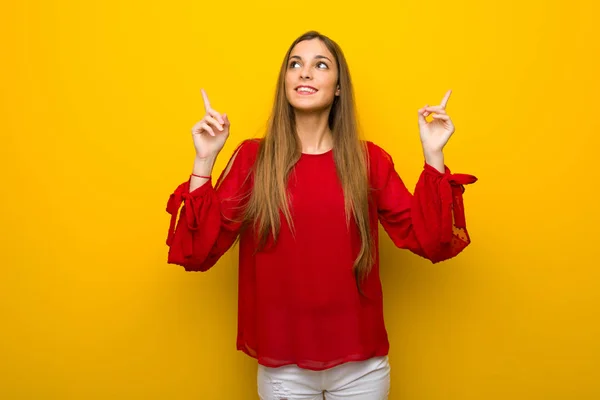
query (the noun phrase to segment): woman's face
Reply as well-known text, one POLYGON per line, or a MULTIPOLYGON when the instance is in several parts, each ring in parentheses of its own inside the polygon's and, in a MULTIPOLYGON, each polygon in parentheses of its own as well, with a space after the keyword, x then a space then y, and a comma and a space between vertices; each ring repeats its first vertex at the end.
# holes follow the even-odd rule
POLYGON ((306 112, 327 110, 332 104, 335 96, 339 95, 338 80, 338 71, 336 61, 334 57, 321 40, 316 38, 311 40, 307 40, 300 42, 293 48, 289 58, 285 78, 285 91, 287 99, 294 109, 306 112))

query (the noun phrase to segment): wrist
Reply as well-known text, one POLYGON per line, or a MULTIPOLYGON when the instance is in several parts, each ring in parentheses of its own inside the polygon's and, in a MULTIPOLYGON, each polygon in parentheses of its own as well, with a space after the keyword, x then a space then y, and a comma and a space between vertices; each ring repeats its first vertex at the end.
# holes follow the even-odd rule
POLYGON ((202 157, 198 157, 197 155, 194 160, 194 165, 201 166, 208 166, 212 167, 215 163, 216 159, 216 156, 202 157))
POLYGON ((424 154, 425 162, 433 167, 442 173, 445 171, 445 166, 444 155, 442 151, 440 150, 433 151, 429 151, 424 149, 424 154))
POLYGON ((215 162, 216 158, 212 157, 202 158, 196 157, 194 161, 193 169, 192 173, 197 175, 210 176, 215 162))

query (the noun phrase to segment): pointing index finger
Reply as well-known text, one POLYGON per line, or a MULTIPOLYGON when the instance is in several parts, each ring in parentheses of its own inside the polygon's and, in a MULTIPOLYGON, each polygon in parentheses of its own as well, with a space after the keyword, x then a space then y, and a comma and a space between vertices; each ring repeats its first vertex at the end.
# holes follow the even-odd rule
POLYGON ((448 102, 448 101, 452 92, 452 90, 448 90, 445 95, 440 105, 445 109, 448 102))
POLYGON ((208 113, 209 110, 211 110, 210 102, 206 93, 204 89, 201 89, 202 97, 203 97, 204 105, 206 113, 208 113))

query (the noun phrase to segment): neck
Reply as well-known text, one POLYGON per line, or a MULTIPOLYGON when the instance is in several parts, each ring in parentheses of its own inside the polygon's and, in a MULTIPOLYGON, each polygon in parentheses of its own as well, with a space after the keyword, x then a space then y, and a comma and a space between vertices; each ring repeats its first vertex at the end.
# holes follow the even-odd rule
POLYGON ((301 111, 296 110, 295 114, 296 130, 302 145, 302 152, 309 154, 319 154, 329 151, 333 146, 333 139, 331 131, 328 124, 329 109, 325 110, 326 111, 305 113, 301 111))

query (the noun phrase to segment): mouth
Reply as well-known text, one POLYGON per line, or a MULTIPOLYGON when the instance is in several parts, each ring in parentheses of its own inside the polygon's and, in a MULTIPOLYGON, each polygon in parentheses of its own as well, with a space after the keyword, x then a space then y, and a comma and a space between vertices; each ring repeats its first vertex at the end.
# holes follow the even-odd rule
POLYGON ((318 89, 315 88, 310 86, 303 85, 295 88, 295 90, 298 94, 303 95, 311 95, 316 93, 317 91, 318 93, 318 89))

